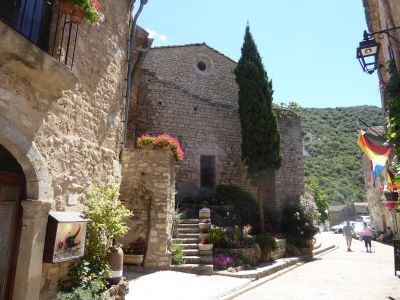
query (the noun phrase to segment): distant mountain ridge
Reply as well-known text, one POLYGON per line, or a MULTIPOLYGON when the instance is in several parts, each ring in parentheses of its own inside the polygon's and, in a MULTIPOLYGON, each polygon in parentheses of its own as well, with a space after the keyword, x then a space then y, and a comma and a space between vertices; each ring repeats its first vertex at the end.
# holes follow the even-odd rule
MULTIPOLYGON (((381 108, 372 106, 353 106, 355 107, 335 108, 297 108, 296 110, 301 114, 302 122, 305 171, 305 181, 307 182, 314 176, 317 178, 322 189, 327 195, 331 204, 336 204, 366 201, 366 193, 363 174, 360 148, 356 144, 359 128, 357 124, 357 117, 370 126, 382 126, 385 121, 384 115, 381 108)), ((366 130, 366 126, 359 121, 360 128, 366 130)))

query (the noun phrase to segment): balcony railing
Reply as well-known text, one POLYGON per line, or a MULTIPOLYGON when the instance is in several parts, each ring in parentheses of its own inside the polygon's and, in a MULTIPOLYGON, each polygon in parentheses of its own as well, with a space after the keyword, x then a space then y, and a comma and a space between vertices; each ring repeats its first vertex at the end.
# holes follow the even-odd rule
POLYGON ((2 0, 0 3, 0 20, 4 22, 18 32, 24 36, 44 51, 48 52, 50 32, 53 10, 53 0, 2 0))
POLYGON ((72 24, 67 16, 54 9, 57 4, 55 0, 0 0, 0 20, 2 21, 29 40, 41 49, 57 59, 71 69, 74 63, 75 51, 78 35, 78 25, 72 24), (54 11, 56 15, 53 17, 54 11))

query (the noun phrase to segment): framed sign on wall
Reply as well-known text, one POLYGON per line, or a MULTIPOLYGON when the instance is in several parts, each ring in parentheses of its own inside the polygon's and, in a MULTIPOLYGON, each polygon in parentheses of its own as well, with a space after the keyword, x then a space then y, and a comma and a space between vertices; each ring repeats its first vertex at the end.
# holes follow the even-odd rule
POLYGON ((43 261, 50 263, 58 263, 76 259, 84 256, 87 220, 82 217, 79 212, 50 212, 48 218, 43 261))

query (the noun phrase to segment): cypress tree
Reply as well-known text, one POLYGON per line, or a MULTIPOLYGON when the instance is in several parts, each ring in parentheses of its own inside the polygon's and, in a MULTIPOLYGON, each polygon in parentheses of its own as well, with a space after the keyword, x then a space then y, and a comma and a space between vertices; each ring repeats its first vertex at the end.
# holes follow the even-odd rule
POLYGON ((272 81, 269 80, 250 30, 248 23, 245 31, 244 42, 241 51, 241 57, 234 71, 239 89, 239 114, 241 125, 241 134, 242 140, 241 144, 242 160, 247 166, 247 173, 252 182, 256 184, 258 189, 258 198, 260 221, 260 229, 263 233, 264 225, 264 219, 263 192, 267 176, 273 176, 275 170, 279 169, 281 164, 280 137, 277 126, 276 116, 272 108, 273 94, 272 85, 272 81))

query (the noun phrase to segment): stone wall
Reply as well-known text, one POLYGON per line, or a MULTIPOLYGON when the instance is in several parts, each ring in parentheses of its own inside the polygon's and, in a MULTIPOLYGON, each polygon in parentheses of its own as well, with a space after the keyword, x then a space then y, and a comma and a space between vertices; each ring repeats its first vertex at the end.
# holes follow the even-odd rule
POLYGON ((270 209, 272 211, 278 213, 278 220, 282 217, 280 214, 288 202, 298 197, 304 193, 304 170, 303 149, 302 136, 301 117, 292 111, 284 109, 282 109, 277 114, 281 116, 278 119, 278 127, 281 134, 281 141, 282 161, 281 168, 275 173, 275 203, 272 201, 268 201, 268 195, 266 204, 270 209))
POLYGON ((125 245, 141 237, 147 241, 147 250, 144 262, 144 267, 162 268, 166 268, 170 266, 170 258, 168 250, 172 236, 172 226, 175 208, 175 160, 169 148, 163 149, 136 149, 131 147, 124 150, 123 159, 122 179, 120 191, 120 197, 126 206, 133 211, 134 216, 128 223, 130 229, 123 241, 125 245))
POLYGON ((383 186, 386 179, 383 172, 377 177, 376 184, 375 188, 370 181, 370 161, 364 154, 362 160, 364 173, 364 178, 366 186, 369 214, 371 218, 371 227, 375 228, 375 232, 384 231, 387 226, 391 227, 395 235, 399 231, 395 229, 400 227, 400 213, 397 218, 394 211, 390 211, 386 208, 384 203, 385 199, 383 193, 379 191, 379 187, 383 186))
MULTIPOLYGON (((119 154, 121 150, 121 141, 122 125, 121 120, 126 72, 126 41, 129 35, 129 1, 102 2, 102 10, 106 20, 98 26, 89 27, 85 22, 80 25, 73 72, 0 22, 0 38, 5 39, 13 35, 12 49, 6 48, 11 45, 2 40, 0 44, 0 125, 0 143, 16 157, 27 175, 28 197, 34 200, 42 200, 51 204, 51 210, 68 211, 79 211, 83 196, 94 183, 120 182, 119 154), (30 169, 30 164, 36 168, 30 169)), ((41 264, 44 239, 45 221, 40 227, 29 229, 30 224, 39 224, 32 220, 32 223, 24 223, 24 230, 33 234, 21 239, 14 293, 16 299, 38 299, 38 289, 42 286, 41 299, 48 299, 55 295, 49 294, 47 289, 53 287, 66 268, 62 265, 43 265, 43 274, 29 279, 29 284, 22 279, 32 271, 28 269, 31 258, 21 255, 37 255, 41 264), (29 252, 31 244, 38 244, 29 252)), ((34 270, 40 274, 42 265, 34 270)))
MULTIPOLYGON (((368 32, 374 32, 397 26, 400 24, 400 2, 397 0, 363 0, 368 28, 368 32)), ((379 64, 378 73, 380 81, 379 85, 381 93, 382 103, 382 107, 386 107, 387 103, 386 95, 384 94, 385 86, 388 81, 389 77, 387 70, 387 63, 390 59, 389 48, 389 41, 386 35, 384 38, 377 41, 382 45, 379 54, 378 66, 379 64)), ((398 69, 400 66, 400 44, 392 40, 391 45, 398 69)), ((400 30, 390 31, 390 34, 399 40, 400 38, 400 30)), ((360 42, 362 38, 362 34, 360 31, 360 42)))
MULTIPOLYGON (((151 49, 142 67, 142 71, 138 73, 136 90, 131 101, 129 126, 132 137, 143 133, 154 134, 167 133, 179 139, 185 154, 185 160, 178 169, 177 178, 177 202, 187 196, 207 196, 212 191, 200 188, 200 156, 205 155, 215 156, 216 169, 215 184, 226 184, 239 186, 256 196, 256 191, 246 178, 246 169, 241 160, 241 133, 238 111, 238 90, 233 72, 235 62, 205 44, 193 44, 191 45, 164 47, 151 49), (204 71, 199 70, 198 62, 202 62, 207 66, 204 71)), ((304 190, 303 175, 302 145, 300 119, 289 113, 291 120, 283 119, 278 126, 282 132, 282 140, 284 161, 282 170, 277 173, 277 189, 280 193, 279 200, 293 194, 298 196, 304 190)), ((277 209, 282 208, 275 203, 270 206, 277 209)), ((267 195, 266 199, 268 203, 271 195, 267 195)))
POLYGON ((284 239, 277 239, 276 238, 277 248, 276 250, 271 252, 271 259, 274 260, 285 257, 286 253, 286 240, 284 239))

